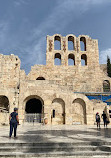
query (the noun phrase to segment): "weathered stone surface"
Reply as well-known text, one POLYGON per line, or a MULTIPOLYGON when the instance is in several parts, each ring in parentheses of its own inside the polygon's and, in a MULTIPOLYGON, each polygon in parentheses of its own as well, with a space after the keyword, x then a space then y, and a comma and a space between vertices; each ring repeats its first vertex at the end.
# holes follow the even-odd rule
MULTIPOLYGON (((81 35, 77 37, 71 34, 64 37, 58 34, 51 36, 47 36, 46 62, 46 65, 33 65, 30 72, 27 76, 24 71, 20 69, 20 59, 16 56, 12 54, 8 56, 0 54, 0 97, 6 96, 9 101, 9 106, 7 102, 7 106, 9 107, 9 113, 12 112, 15 106, 19 108, 19 114, 20 122, 22 123, 25 117, 26 111, 26 105, 29 100, 34 99, 40 100, 42 107, 42 113, 44 113, 44 117, 48 117, 48 124, 71 124, 75 123, 86 124, 94 124, 95 120, 95 113, 98 112, 102 113, 106 105, 105 103, 101 102, 90 101, 85 95, 81 94, 73 93, 76 92, 103 92, 103 83, 105 79, 110 85, 111 79, 107 75, 106 71, 106 67, 99 65, 99 61, 98 40, 92 39, 86 35, 81 35), (54 39, 59 40, 61 44, 60 43, 61 50, 55 50, 54 48, 54 39), (54 65, 54 58, 56 57, 61 59, 61 65, 54 65), (68 50, 68 40, 73 42, 74 50, 68 50), (68 65, 68 58, 74 59, 74 65, 68 65), (80 45, 80 41, 84 41, 84 51, 81 51, 80 45), (85 64, 83 67, 81 64, 81 60, 85 60, 85 64), (55 117, 53 117, 54 109, 55 111, 55 117)), ((4 118, 9 115, 2 112, 1 111, 0 116, 1 123, 9 121, 2 121, 4 120, 9 120, 4 118)), ((1 104, 1 108, 5 106, 1 104)), ((37 109, 39 105, 36 105, 37 109)))

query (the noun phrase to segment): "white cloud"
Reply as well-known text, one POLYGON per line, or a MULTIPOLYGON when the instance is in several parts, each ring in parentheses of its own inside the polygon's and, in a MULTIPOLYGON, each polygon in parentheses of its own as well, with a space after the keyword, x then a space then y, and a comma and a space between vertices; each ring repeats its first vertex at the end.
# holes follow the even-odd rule
POLYGON ((109 48, 100 52, 100 59, 99 57, 100 61, 100 64, 106 64, 107 62, 107 56, 109 56, 111 60, 111 48, 109 48))
POLYGON ((28 4, 28 1, 30 0, 15 0, 14 2, 15 6, 20 6, 24 4, 28 4))
MULTIPOLYGON (((111 1, 107 0, 108 1, 104 0, 56 0, 56 4, 52 9, 49 15, 46 15, 46 17, 44 21, 41 22, 39 26, 32 30, 32 35, 29 37, 30 41, 31 45, 30 43, 27 47, 27 41, 21 48, 21 56, 25 56, 22 53, 24 49, 24 52, 27 52, 27 57, 22 57, 25 59, 23 64, 26 65, 30 63, 32 65, 36 64, 40 64, 44 63, 45 57, 45 53, 46 53, 45 49, 46 37, 48 31, 51 30, 55 33, 60 33, 60 32, 62 29, 64 33, 64 28, 68 27, 67 26, 72 20, 81 18, 81 17, 86 11, 90 10, 91 6, 94 5, 101 5, 104 3, 108 3, 111 1), (34 40, 35 41, 37 42, 35 44, 34 40), (33 41, 34 43, 32 44, 33 41)), ((10 29, 11 24, 10 26, 8 23, 4 22, 0 24, 0 45, 3 45, 1 44, 6 42, 4 41, 8 39, 11 40, 8 33, 7 33, 10 29)), ((20 5, 33 3, 33 1, 31 0, 15 0, 14 2, 16 6, 20 6, 20 5)), ((19 47, 20 42, 18 37, 17 39, 7 46, 5 47, 10 47, 11 50, 15 45, 15 48, 19 47)), ((100 53, 100 60, 101 62, 105 62, 105 51, 104 51, 100 53), (104 55, 104 59, 103 57, 104 55)))
POLYGON ((7 37, 8 28, 9 24, 5 21, 1 21, 0 24, 0 45, 3 45, 4 44, 7 37))

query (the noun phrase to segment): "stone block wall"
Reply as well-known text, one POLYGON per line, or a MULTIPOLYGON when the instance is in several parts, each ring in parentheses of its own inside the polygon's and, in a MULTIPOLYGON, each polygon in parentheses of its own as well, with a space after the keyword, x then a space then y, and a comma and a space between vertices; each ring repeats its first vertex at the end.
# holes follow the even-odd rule
MULTIPOLYGON (((8 117, 10 112, 12 112, 15 106, 19 108, 19 114, 20 122, 23 122, 26 114, 26 107, 28 100, 35 99, 40 101, 42 106, 42 112, 43 116, 48 118, 48 124, 73 124, 77 123, 84 124, 94 124, 95 120, 95 114, 97 111, 101 113, 106 105, 106 104, 101 102, 96 104, 94 101, 90 101, 85 95, 78 94, 73 92, 103 92, 103 84, 104 80, 108 82, 110 87, 111 83, 111 79, 107 75, 104 70, 105 69, 99 65, 98 40, 92 39, 86 35, 81 35, 77 37, 71 34, 64 37, 58 34, 52 36, 47 36, 46 62, 46 65, 34 65, 31 69, 30 73, 26 77, 25 71, 20 69, 20 60, 17 56, 13 55, 7 56, 0 54, 0 87, 1 85, 0 93, 0 97, 7 96, 9 103, 9 113, 5 114, 0 113, 1 120, 5 120, 6 114, 8 119, 8 117), (60 50, 56 50, 54 44, 56 40, 60 42, 60 50), (55 65, 54 61, 55 57, 61 60, 61 65, 55 65), (68 45, 68 41, 73 42, 73 50, 69 50, 68 45), (74 61, 74 65, 69 65, 68 59, 72 59, 74 61), (82 50, 80 44, 82 40, 84 46, 84 50, 82 50), (81 63, 81 60, 84 60, 84 67, 81 63), (55 110, 55 118, 53 114, 55 110)), ((3 108, 5 104, 0 103, 3 108)))

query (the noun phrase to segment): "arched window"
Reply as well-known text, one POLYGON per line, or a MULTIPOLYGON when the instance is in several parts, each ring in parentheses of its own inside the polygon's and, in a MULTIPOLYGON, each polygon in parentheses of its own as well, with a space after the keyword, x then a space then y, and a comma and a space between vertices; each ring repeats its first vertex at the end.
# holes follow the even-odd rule
POLYGON ((45 80, 45 78, 43 77, 39 77, 35 80, 45 80))
POLYGON ((59 36, 55 36, 54 41, 54 49, 57 50, 61 50, 61 38, 59 36))
POLYGON ((110 82, 108 80, 104 80, 103 83, 103 92, 110 92, 110 82))
POLYGON ((86 51, 86 38, 85 37, 81 37, 80 40, 80 50, 82 51, 86 51))
POLYGON ((70 36, 68 38, 68 50, 74 50, 74 37, 70 36))
POLYGON ((61 54, 60 53, 56 53, 54 59, 54 65, 61 65, 61 54))
POLYGON ((87 58, 86 54, 82 54, 81 57, 81 65, 83 66, 87 65, 87 58))
POLYGON ((69 54, 68 57, 68 65, 75 65, 75 58, 74 54, 69 54))

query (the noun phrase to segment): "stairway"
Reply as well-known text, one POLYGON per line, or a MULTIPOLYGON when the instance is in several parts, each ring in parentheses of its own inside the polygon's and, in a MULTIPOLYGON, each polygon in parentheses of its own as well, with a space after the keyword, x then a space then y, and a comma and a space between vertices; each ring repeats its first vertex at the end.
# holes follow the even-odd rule
POLYGON ((0 128, 0 158, 40 158, 38 157, 45 158, 55 158, 53 157, 60 158, 93 158, 91 157, 97 158, 101 157, 102 158, 111 158, 111 126, 108 126, 108 128, 101 127, 101 129, 97 129, 96 126, 74 125, 71 126, 67 125, 47 126, 35 124, 36 125, 26 124, 28 125, 20 126, 18 128, 18 139, 14 139, 13 136, 10 140, 8 136, 9 131, 9 127, 4 127, 0 128))
POLYGON ((92 142, 86 141, 88 142, 84 142, 66 143, 0 143, 0 158, 2 157, 9 158, 7 157, 14 158, 21 157, 23 158, 28 157, 32 158, 41 157, 58 157, 56 158, 63 157, 88 157, 106 157, 111 156, 111 142, 107 143, 105 142, 92 142))

